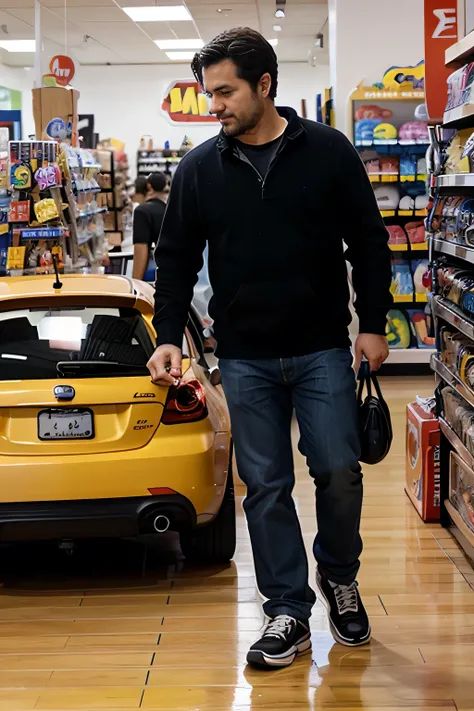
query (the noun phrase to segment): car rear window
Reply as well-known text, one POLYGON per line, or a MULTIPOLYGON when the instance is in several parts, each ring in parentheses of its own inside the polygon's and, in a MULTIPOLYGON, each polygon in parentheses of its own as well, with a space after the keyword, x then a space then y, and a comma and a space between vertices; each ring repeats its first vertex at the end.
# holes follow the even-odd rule
POLYGON ((80 308, 62 307, 53 309, 37 308, 0 313, 0 380, 35 379, 86 377, 106 377, 147 375, 146 363, 153 352, 153 345, 141 314, 134 309, 89 307, 80 308))

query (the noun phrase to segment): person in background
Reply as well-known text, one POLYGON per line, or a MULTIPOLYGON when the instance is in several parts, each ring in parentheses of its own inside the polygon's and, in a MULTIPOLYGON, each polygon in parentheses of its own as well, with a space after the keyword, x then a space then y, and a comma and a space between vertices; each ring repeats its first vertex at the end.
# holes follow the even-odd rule
POLYGON ((132 202, 134 209, 145 201, 147 180, 143 177, 139 177, 135 180, 134 189, 134 193, 132 196, 132 202))
POLYGON ((149 175, 146 179, 144 202, 135 209, 133 216, 133 237, 134 253, 132 277, 140 280, 155 281, 155 265, 153 257, 153 248, 157 244, 165 212, 169 189, 167 176, 163 173, 157 172, 149 175))
POLYGON ((355 344, 355 370, 364 354, 375 371, 390 354, 385 334, 387 311, 392 307, 389 238, 363 163, 347 137, 331 127, 298 117, 294 109, 275 106, 278 78, 277 58, 273 49, 260 33, 246 27, 224 32, 196 54, 191 68, 211 101, 210 112, 221 122, 221 134, 195 148, 178 164, 156 253, 157 271, 154 324, 157 334, 157 349, 148 364, 153 382, 169 386, 182 376, 182 339, 194 286, 203 262, 205 243, 209 244, 209 273, 213 296, 210 306, 225 394, 230 413, 239 475, 248 488, 244 504, 251 541, 258 584, 268 622, 258 641, 249 649, 248 663, 259 668, 274 669, 287 666, 311 647, 309 620, 316 599, 314 586, 328 612, 331 632, 337 642, 352 647, 369 643, 372 629, 356 583, 363 543, 359 532, 363 493, 355 380, 348 328, 350 321, 348 279, 345 258, 351 263, 360 333, 355 344), (316 509, 318 529, 313 548, 317 564, 317 578, 309 585, 307 557, 292 493, 295 482, 291 430, 294 412, 299 426, 300 446, 317 489, 316 509))

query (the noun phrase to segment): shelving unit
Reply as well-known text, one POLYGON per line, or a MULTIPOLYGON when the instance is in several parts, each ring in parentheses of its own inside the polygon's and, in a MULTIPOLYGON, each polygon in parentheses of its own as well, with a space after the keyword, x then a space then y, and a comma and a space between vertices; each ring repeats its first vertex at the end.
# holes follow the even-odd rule
POLYGON ((154 172, 163 172, 171 177, 181 158, 176 151, 170 151, 163 149, 155 149, 153 150, 139 150, 137 153, 137 176, 145 177, 154 172))
MULTIPOLYGON (((423 78, 397 85, 388 77, 384 76, 381 82, 371 87, 359 86, 351 95, 349 105, 353 143, 366 164, 368 176, 377 195, 381 214, 388 228, 400 227, 406 236, 406 244, 395 234, 393 243, 388 243, 392 253, 393 271, 393 290, 401 293, 394 294, 394 305, 389 315, 387 330, 391 350, 387 365, 402 366, 397 372, 411 372, 420 372, 420 366, 428 366, 433 351, 429 336, 424 336, 419 322, 420 316, 427 322, 429 317, 426 312, 428 298, 419 286, 417 273, 417 288, 414 282, 415 272, 423 261, 428 262, 428 243, 418 241, 410 242, 406 226, 411 222, 423 223, 427 215, 426 198, 415 203, 416 197, 426 194, 427 173, 424 159, 429 145, 427 126, 415 120, 415 108, 424 102, 423 78), (413 209, 400 209, 405 203, 400 200, 405 196, 412 197, 413 209), (391 125, 384 128, 384 136, 380 138, 376 134, 381 123, 391 125), (410 273, 414 293, 410 293, 410 273), (388 190, 385 201, 383 190, 388 190)), ((415 228, 410 224, 410 235, 415 228)))

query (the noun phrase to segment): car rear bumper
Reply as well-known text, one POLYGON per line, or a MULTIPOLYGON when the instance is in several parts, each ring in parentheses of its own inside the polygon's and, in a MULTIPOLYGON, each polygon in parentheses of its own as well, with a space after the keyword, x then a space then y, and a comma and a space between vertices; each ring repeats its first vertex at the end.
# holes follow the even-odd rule
POLYGON ((160 530, 164 530, 169 520, 169 530, 184 531, 196 526, 196 511, 188 499, 178 494, 171 495, 104 499, 41 502, 9 503, 0 503, 0 541, 50 540, 88 538, 129 537, 158 532, 154 525, 157 517, 163 517, 156 523, 160 530))

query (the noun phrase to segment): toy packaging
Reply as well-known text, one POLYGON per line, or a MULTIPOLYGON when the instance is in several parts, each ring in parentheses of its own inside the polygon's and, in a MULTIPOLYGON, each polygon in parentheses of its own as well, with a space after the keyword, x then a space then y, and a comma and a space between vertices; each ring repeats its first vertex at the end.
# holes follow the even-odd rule
POLYGON ((407 405, 406 416, 407 421, 406 430, 406 492, 424 522, 437 522, 440 517, 440 433, 438 420, 433 413, 428 411, 415 401, 407 405))
POLYGON ((411 343, 411 337, 410 328, 407 317, 403 311, 396 309, 392 309, 387 313, 386 335, 388 343, 390 349, 405 349, 410 347, 411 343))

